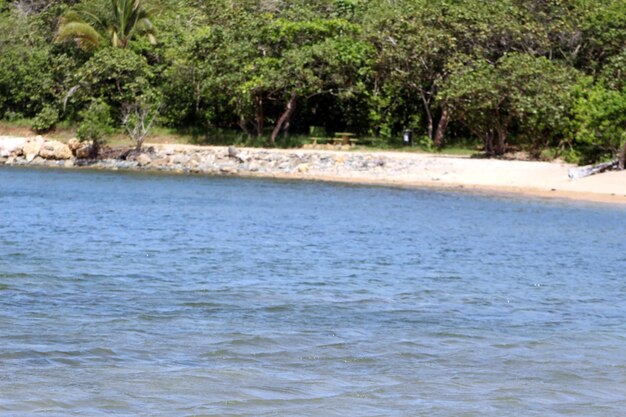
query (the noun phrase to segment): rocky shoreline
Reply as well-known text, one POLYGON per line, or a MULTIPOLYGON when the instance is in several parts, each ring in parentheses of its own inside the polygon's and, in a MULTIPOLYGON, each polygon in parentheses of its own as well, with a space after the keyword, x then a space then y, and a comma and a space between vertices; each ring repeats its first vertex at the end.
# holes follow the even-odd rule
POLYGON ((394 159, 373 153, 341 152, 321 150, 282 150, 227 147, 148 145, 140 152, 131 151, 127 149, 111 150, 105 153, 105 157, 96 159, 89 158, 91 145, 71 140, 66 144, 39 136, 32 138, 0 138, 0 164, 14 166, 37 166, 66 168, 83 167, 112 170, 130 170, 223 175, 280 176, 284 174, 344 175, 356 172, 366 171, 380 174, 401 173, 411 168, 411 161, 394 159))

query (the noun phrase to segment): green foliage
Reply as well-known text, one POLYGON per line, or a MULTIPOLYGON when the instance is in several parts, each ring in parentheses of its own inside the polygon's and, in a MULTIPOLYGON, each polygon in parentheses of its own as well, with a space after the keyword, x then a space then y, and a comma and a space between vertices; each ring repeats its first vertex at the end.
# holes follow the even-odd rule
POLYGON ((585 155, 579 158, 581 162, 594 162, 609 157, 616 157, 626 138, 626 91, 611 90, 597 84, 589 88, 580 88, 574 107, 574 117, 572 122, 573 132, 573 146, 580 154, 585 155))
POLYGON ((134 37, 145 35, 152 44, 156 44, 155 28, 140 0, 92 0, 81 4, 74 9, 67 12, 61 18, 56 42, 63 42, 74 41, 83 49, 88 50, 95 49, 108 45, 119 48, 126 48, 134 37))
POLYGON ((40 133, 45 133, 51 131, 59 120, 59 115, 58 111, 54 106, 50 105, 45 105, 42 109, 36 116, 33 120, 32 124, 32 128, 35 132, 40 133))
POLYGON ((577 78, 576 72, 541 57, 537 58, 527 54, 512 53, 504 56, 494 64, 484 60, 468 60, 455 63, 449 67, 451 75, 443 87, 441 98, 452 109, 453 117, 464 125, 480 139, 484 140, 486 151, 501 154, 506 151, 509 136, 517 130, 520 137, 526 137, 526 143, 538 151, 551 142, 552 137, 559 137, 566 124, 573 86, 577 78))
POLYGON ((0 117, 36 117, 43 130, 59 121, 79 124, 80 136, 97 137, 104 127, 122 119, 124 111, 148 95, 159 96, 158 123, 181 129, 224 135, 224 140, 255 144, 267 143, 268 137, 284 146, 294 145, 316 125, 328 132, 347 131, 375 137, 373 142, 382 147, 396 146, 403 129, 411 128, 424 148, 482 143, 488 153, 500 154, 510 147, 522 147, 540 157, 543 150, 561 145, 564 155, 581 161, 605 158, 621 148, 622 104, 626 67, 626 2, 615 0, 465 0, 359 0, 291 1, 219 0, 199 3, 186 0, 159 0, 150 11, 141 0, 90 0, 63 2, 0 2, 0 117), (473 134, 475 143, 464 143, 473 134), (158 27, 159 43, 154 42, 158 27))
POLYGON ((80 141, 92 141, 95 143, 102 143, 105 137, 113 133, 113 123, 110 106, 101 100, 93 100, 87 108, 80 112, 81 121, 80 122, 77 129, 77 136, 80 141))
POLYGON ((77 90, 72 99, 74 101, 88 103, 94 98, 100 99, 119 111, 123 103, 134 101, 136 97, 149 88, 153 75, 152 69, 145 58, 128 49, 106 48, 98 51, 86 62, 82 65, 77 74, 77 90))

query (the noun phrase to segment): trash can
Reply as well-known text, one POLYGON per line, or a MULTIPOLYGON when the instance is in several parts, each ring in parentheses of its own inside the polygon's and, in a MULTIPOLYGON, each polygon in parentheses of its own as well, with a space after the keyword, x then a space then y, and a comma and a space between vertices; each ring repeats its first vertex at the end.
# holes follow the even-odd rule
POLYGON ((408 129, 404 131, 403 138, 403 145, 406 146, 412 146, 412 130, 408 129))

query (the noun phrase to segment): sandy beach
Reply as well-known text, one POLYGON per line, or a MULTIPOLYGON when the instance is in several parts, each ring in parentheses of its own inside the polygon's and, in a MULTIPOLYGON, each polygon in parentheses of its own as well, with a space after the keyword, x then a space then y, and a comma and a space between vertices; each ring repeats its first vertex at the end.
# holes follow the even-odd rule
POLYGON ((33 142, 31 138, 0 136, 0 165, 30 165, 69 168, 86 168, 135 170, 168 172, 310 180, 416 188, 460 189, 492 193, 501 193, 619 204, 626 204, 626 171, 613 171, 573 180, 568 177, 568 170, 575 166, 563 163, 473 158, 469 157, 409 152, 374 152, 363 150, 229 148, 225 147, 163 144, 144 144, 145 153, 133 159, 121 161, 115 159, 90 162, 71 157, 60 160, 38 156, 29 158, 20 146, 26 149, 24 140, 33 142))
MULTIPOLYGON (((554 162, 525 161, 511 160, 486 159, 438 154, 398 152, 367 152, 353 151, 311 150, 271 150, 271 152, 290 154, 326 154, 339 161, 348 155, 359 153, 372 157, 383 157, 393 161, 403 161, 406 169, 399 170, 395 169, 347 170, 332 172, 310 169, 305 172, 285 173, 277 172, 269 176, 276 178, 317 180, 361 184, 368 184, 420 188, 450 188, 554 198, 559 198, 621 204, 626 204, 626 171, 613 171, 573 180, 568 177, 568 171, 576 165, 554 162)), ((155 144, 150 146, 175 151, 181 149, 201 149, 205 147, 189 145, 163 145, 155 144)), ((251 174, 255 176, 268 176, 264 174, 251 174)))

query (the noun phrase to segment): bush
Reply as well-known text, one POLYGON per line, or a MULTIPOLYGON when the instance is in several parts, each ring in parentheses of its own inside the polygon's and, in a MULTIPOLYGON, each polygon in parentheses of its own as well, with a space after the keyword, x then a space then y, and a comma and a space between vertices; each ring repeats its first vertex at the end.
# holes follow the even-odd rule
POLYGON ((80 141, 93 141, 94 145, 97 146, 103 142, 105 137, 109 135, 113 132, 113 121, 111 117, 111 113, 110 106, 101 100, 93 100, 87 108, 80 112, 80 116, 82 120, 79 125, 77 131, 77 136, 80 141))
POLYGON ((58 110, 54 107, 50 105, 45 105, 41 111, 37 114, 33 121, 31 126, 34 131, 38 133, 45 133, 51 131, 59 120, 58 110))

